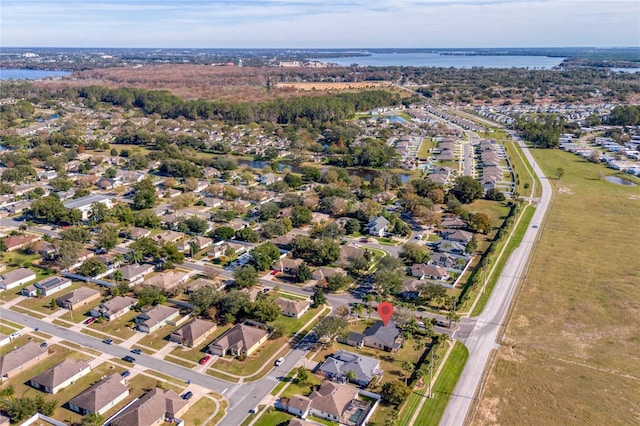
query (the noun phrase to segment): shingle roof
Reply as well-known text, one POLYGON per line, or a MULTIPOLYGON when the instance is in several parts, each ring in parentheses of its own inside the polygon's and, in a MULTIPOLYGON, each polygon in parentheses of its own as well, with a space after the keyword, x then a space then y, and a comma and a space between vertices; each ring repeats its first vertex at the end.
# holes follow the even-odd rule
POLYGON ((324 382, 320 389, 314 391, 309 395, 309 399, 311 399, 311 407, 318 410, 340 418, 352 400, 354 400, 358 394, 358 390, 352 387, 331 382, 324 382))
POLYGON ((69 401, 69 403, 92 412, 97 412, 126 391, 128 394, 128 389, 123 383, 123 378, 118 374, 113 374, 92 385, 87 389, 69 401))
POLYGON ((200 319, 194 319, 194 320, 184 325, 177 330, 172 333, 191 343, 192 344, 196 340, 217 326, 212 322, 200 319))
POLYGON ((336 375, 346 374, 350 371, 354 372, 356 381, 368 383, 378 373, 379 365, 379 360, 350 352, 346 351, 339 351, 327 358, 320 368, 320 370, 336 375))
POLYGON ((86 369, 89 365, 86 361, 78 361, 67 358, 60 363, 38 375, 32 378, 31 381, 38 384, 51 388, 58 386, 81 371, 86 369))
POLYGON ((187 401, 181 399, 175 391, 171 390, 163 390, 158 388, 154 388, 143 396, 114 419, 111 422, 111 426, 148 426, 154 424, 155 421, 164 416, 173 417, 187 404, 187 401))
POLYGON ((0 376, 6 374, 26 362, 28 362, 47 352, 47 348, 40 347, 40 345, 31 341, 26 344, 0 357, 0 376))
POLYGON ((212 343, 212 345, 217 345, 223 348, 248 349, 252 348, 256 343, 266 336, 268 332, 262 329, 243 324, 237 324, 212 343))

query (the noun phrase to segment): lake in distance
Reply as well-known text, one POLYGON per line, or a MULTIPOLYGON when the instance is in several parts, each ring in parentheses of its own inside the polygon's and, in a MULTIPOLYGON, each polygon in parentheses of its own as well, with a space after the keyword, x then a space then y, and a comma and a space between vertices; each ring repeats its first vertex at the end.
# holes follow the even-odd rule
POLYGON ((509 55, 443 55, 436 53, 418 52, 414 53, 373 53, 369 56, 340 57, 317 59, 322 62, 329 62, 344 66, 355 64, 363 66, 401 66, 457 68, 471 68, 475 67, 492 68, 510 68, 551 69, 559 65, 566 58, 560 57, 509 55))
POLYGON ((63 71, 39 70, 25 69, 0 69, 0 80, 7 80, 11 79, 18 80, 37 80, 46 78, 51 77, 62 77, 67 76, 71 74, 71 72, 63 71))

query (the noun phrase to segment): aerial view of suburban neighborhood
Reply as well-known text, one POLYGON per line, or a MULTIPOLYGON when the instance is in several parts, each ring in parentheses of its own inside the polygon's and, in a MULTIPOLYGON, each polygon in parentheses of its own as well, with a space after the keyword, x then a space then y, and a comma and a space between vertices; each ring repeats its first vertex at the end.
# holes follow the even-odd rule
POLYGON ((150 426, 154 425, 291 426, 330 425, 354 426, 640 424, 640 260, 640 47, 625 48, 329 49, 98 48, 1 46, 0 60, 0 425, 150 426))

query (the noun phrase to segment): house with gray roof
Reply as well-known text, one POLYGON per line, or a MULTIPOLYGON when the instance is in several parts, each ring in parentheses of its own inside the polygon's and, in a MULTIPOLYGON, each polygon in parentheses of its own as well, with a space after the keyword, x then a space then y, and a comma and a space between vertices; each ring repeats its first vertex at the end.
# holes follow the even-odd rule
POLYGON ((378 380, 382 377, 383 372, 380 368, 380 360, 346 351, 341 350, 329 356, 325 361, 318 369, 318 373, 322 375, 326 378, 340 383, 344 383, 348 380, 348 374, 351 370, 355 377, 351 381, 363 387, 367 386, 374 379, 378 380))
POLYGON ((403 341, 400 330, 393 321, 388 321, 386 328, 381 320, 366 329, 363 333, 351 332, 347 338, 347 344, 360 348, 364 346, 389 352, 395 353, 401 348, 403 341))
POLYGON ((170 338, 171 341, 185 346, 194 347, 199 345, 204 342, 209 335, 217 328, 216 324, 210 321, 199 319, 194 319, 173 332, 171 333, 170 338))
POLYGON ((137 330, 142 332, 151 333, 167 324, 176 325, 174 321, 179 315, 179 310, 177 309, 162 305, 157 305, 149 310, 138 315, 134 320, 137 325, 137 330))
POLYGON ((243 355, 248 357, 266 341, 269 335, 268 331, 263 329, 245 324, 237 324, 212 342, 208 347, 208 352, 215 355, 222 356, 230 355, 235 356, 243 355))
POLYGON ((154 271, 154 266, 150 264, 131 264, 122 267, 118 270, 121 272, 123 278, 132 285, 139 282, 143 280, 146 275, 154 271))
POLYGON ((55 394, 61 389, 66 387, 78 379, 89 373, 91 369, 89 363, 85 361, 78 361, 67 358, 60 363, 38 375, 29 380, 29 384, 33 387, 47 393, 55 394))
POLYGON ((148 426, 164 424, 165 420, 180 424, 179 416, 183 413, 188 405, 187 401, 182 399, 176 392, 170 389, 165 390, 157 388, 154 388, 121 412, 110 422, 110 426, 148 426))
POLYGON ((99 305, 98 307, 91 310, 90 315, 96 318, 102 317, 111 321, 116 319, 130 311, 132 306, 133 306, 137 303, 137 299, 129 296, 117 296, 99 305))
POLYGON ((367 225, 367 231, 369 235, 377 236, 380 237, 384 236, 385 233, 390 225, 390 223, 387 219, 382 216, 378 216, 380 217, 370 219, 370 221, 367 225))
POLYGON ((36 275, 35 272, 28 268, 19 268, 12 271, 4 272, 0 277, 0 289, 5 290, 11 289, 19 286, 28 282, 36 279, 36 275))
POLYGON ((82 415, 93 413, 103 414, 112 408, 116 406, 129 395, 129 389, 125 386, 123 377, 119 374, 112 374, 97 382, 75 397, 71 399, 68 403, 70 409, 82 415))
POLYGON ((17 348, 12 351, 0 356, 0 377, 5 378, 11 377, 15 374, 27 369, 50 355, 49 351, 46 347, 42 347, 37 343, 30 341, 24 345, 17 348))
POLYGON ((100 298, 101 296, 101 292, 97 290, 85 287, 80 287, 56 299, 56 304, 62 308, 72 310, 80 309, 84 306, 100 298))

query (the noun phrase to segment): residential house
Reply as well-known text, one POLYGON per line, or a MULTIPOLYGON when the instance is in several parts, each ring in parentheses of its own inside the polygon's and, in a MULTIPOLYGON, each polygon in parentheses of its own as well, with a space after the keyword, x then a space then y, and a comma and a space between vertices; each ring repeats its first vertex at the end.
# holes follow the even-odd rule
POLYGON ((235 256, 247 250, 247 246, 239 243, 228 241, 221 241, 211 246, 211 247, 207 252, 208 257, 216 259, 222 256, 225 256, 229 249, 233 250, 233 255, 235 256))
POLYGON ((272 268, 277 271, 293 275, 296 275, 300 266, 300 265, 305 262, 301 259, 296 259, 284 258, 275 262, 272 268))
POLYGON ((317 426, 317 423, 313 422, 310 422, 302 419, 296 418, 292 418, 287 425, 288 426, 317 426))
POLYGON ((161 233, 155 236, 155 240, 160 243, 175 243, 186 236, 187 235, 182 233, 170 230, 166 231, 161 233))
POLYGON ((72 281, 68 278, 59 276, 53 276, 40 281, 36 283, 32 286, 25 287, 21 293, 26 296, 33 297, 39 295, 46 297, 72 285, 72 281))
POLYGON ((85 361, 79 361, 69 358, 65 358, 62 362, 58 364, 38 375, 30 379, 29 385, 44 392, 54 394, 90 372, 91 368, 89 363, 85 361))
POLYGON ((458 268, 460 269, 466 264, 467 260, 465 257, 455 256, 449 253, 432 253, 429 262, 429 264, 446 268, 454 269, 458 268))
POLYGON ((104 204, 108 208, 113 208, 112 198, 104 195, 98 194, 92 194, 86 196, 75 199, 69 200, 63 203, 64 207, 68 209, 79 209, 82 215, 82 220, 87 220, 89 212, 93 203, 99 203, 104 204))
POLYGON ((203 202, 205 206, 212 208, 218 208, 222 206, 224 202, 224 200, 219 198, 213 197, 204 197, 201 201, 203 202))
POLYGON ((4 272, 0 277, 0 289, 4 290, 8 290, 19 286, 27 283, 36 279, 36 275, 35 272, 28 268, 19 268, 12 271, 4 272))
POLYGON ((425 283, 422 281, 409 278, 402 281, 401 296, 404 298, 411 299, 415 299, 419 297, 420 292, 421 288, 425 283))
POLYGON ((119 374, 115 373, 103 378, 73 398, 68 402, 69 408, 83 416, 92 413, 97 413, 102 415, 123 401, 129 394, 129 389, 125 386, 123 377, 119 374))
POLYGON ((75 310, 80 309, 95 300, 101 298, 101 292, 97 290, 85 287, 80 287, 56 299, 56 304, 62 308, 70 310, 75 310))
POLYGON ((11 336, 0 333, 0 347, 1 347, 11 342, 12 339, 11 336))
POLYGON ((12 377, 14 374, 27 369, 49 356, 50 352, 46 347, 42 347, 37 343, 33 341, 30 341, 24 345, 17 348, 12 351, 0 356, 0 378, 5 378, 12 377))
POLYGON ((190 252, 192 245, 194 245, 197 251, 210 247, 213 242, 211 238, 201 236, 197 236, 190 239, 183 241, 177 245, 178 250, 185 252, 190 252))
POLYGON ((367 225, 367 231, 369 235, 377 236, 380 237, 384 236, 390 226, 390 222, 386 218, 379 216, 380 217, 370 219, 370 221, 367 225))
POLYGON ((442 218, 440 225, 443 228, 457 229, 461 228, 465 228, 468 224, 458 216, 449 216, 447 217, 442 218))
POLYGON ((360 348, 365 346, 394 353, 400 349, 403 341, 401 335, 401 331, 393 321, 389 321, 385 327, 381 320, 366 329, 363 333, 351 332, 347 338, 347 344, 360 348))
POLYGON ((301 395, 295 395, 286 403, 285 408, 289 413, 297 415, 304 418, 311 415, 332 421, 338 423, 342 423, 343 417, 352 405, 353 401, 357 398, 359 391, 353 387, 328 381, 325 381, 319 389, 315 390, 307 397, 301 397, 301 395), (297 398, 300 403, 293 404, 291 400, 297 398))
POLYGON ((14 235, 5 237, 3 241, 7 251, 13 251, 25 248, 30 243, 39 239, 39 237, 32 235, 14 235))
POLYGON ((438 252, 449 253, 457 255, 464 255, 466 252, 466 246, 465 244, 453 241, 439 240, 435 242, 434 247, 438 252))
POLYGON ((290 250, 291 248, 291 244, 296 235, 291 233, 287 233, 289 234, 282 235, 271 239, 270 241, 279 248, 285 250, 290 250))
POLYGON ((312 219, 310 223, 313 224, 319 224, 317 225, 325 224, 331 221, 332 219, 330 215, 318 212, 313 212, 312 215, 312 219))
POLYGON ((168 272, 163 272, 148 279, 144 280, 142 285, 147 286, 153 287, 160 291, 168 291, 187 281, 189 277, 189 274, 185 272, 175 271, 166 271, 168 272))
POLYGON ((137 330, 142 332, 151 333, 167 324, 176 325, 174 321, 179 315, 179 310, 177 309, 162 305, 157 305, 147 311, 142 313, 135 318, 135 322, 137 325, 137 330))
POLYGON ((132 264, 121 267, 119 270, 122 275, 123 279, 128 282, 132 285, 139 282, 143 280, 146 275, 154 271, 154 266, 150 264, 132 264))
POLYGON ((122 186, 122 182, 119 179, 101 177, 96 183, 95 185, 99 188, 103 190, 110 190, 122 186))
POLYGON ((35 252, 48 259, 52 259, 57 251, 55 245, 49 242, 45 241, 36 241, 29 246, 30 250, 35 252))
POLYGON ((326 280, 328 278, 339 273, 338 271, 332 268, 326 267, 322 266, 324 267, 319 267, 313 271, 312 275, 312 279, 318 281, 326 280))
POLYGON ((355 244, 350 243, 340 246, 340 252, 339 257, 336 263, 343 266, 349 266, 352 260, 359 259, 365 256, 365 251, 356 246, 355 244))
POLYGON ((224 357, 228 355, 234 356, 249 356, 263 344, 268 338, 269 332, 263 329, 245 324, 237 324, 212 342, 208 347, 208 351, 212 354, 224 357))
POLYGON ((136 240, 143 237, 149 237, 151 233, 151 230, 143 228, 137 227, 130 227, 128 231, 129 238, 133 240, 136 240))
POLYGON ((260 183, 264 184, 265 185, 269 185, 279 181, 283 179, 283 177, 276 175, 273 173, 266 173, 260 177, 260 183))
POLYGON ((208 279, 202 278, 198 278, 190 282, 189 282, 185 288, 185 293, 190 294, 201 288, 206 287, 212 287, 216 289, 221 289, 224 287, 224 283, 220 281, 216 281, 208 279))
POLYGON ((411 275, 420 279, 421 280, 427 279, 439 281, 447 281, 450 277, 446 269, 439 266, 428 264, 415 264, 411 266, 411 275))
POLYGON ((22 213, 26 210, 30 208, 33 202, 30 200, 21 200, 23 201, 18 201, 10 205, 6 206, 6 211, 11 214, 17 214, 22 213))
POLYGON ((347 374, 352 371, 355 377, 351 381, 363 387, 367 386, 373 379, 379 380, 382 376, 383 372, 380 368, 380 361, 377 359, 350 352, 340 350, 334 354, 329 356, 325 361, 318 369, 318 373, 328 379, 341 383, 345 383, 348 379, 347 374))
POLYGON ((381 204, 383 204, 389 201, 391 201, 397 198, 397 194, 391 191, 383 191, 371 197, 373 200, 381 204))
POLYGON ((473 233, 465 231, 459 229, 455 229, 457 230, 443 231, 441 234, 444 239, 448 241, 453 241, 463 243, 466 245, 472 239, 473 233))
POLYGON ((97 318, 102 317, 107 319, 110 321, 117 319, 131 310, 131 307, 137 303, 137 299, 129 296, 117 296, 107 301, 90 311, 90 316, 97 318))
POLYGON ((110 421, 110 426, 145 426, 162 425, 166 421, 173 423, 180 423, 179 416, 183 414, 188 405, 187 401, 183 399, 174 391, 170 389, 164 390, 165 389, 154 388, 132 404, 128 406, 114 418, 110 421))
POLYGON ((170 340, 183 346, 194 347, 198 346, 205 341, 208 336, 216 329, 216 324, 210 321, 199 319, 194 319, 173 332, 170 334, 170 340))
POLYGON ((282 310, 282 315, 294 318, 299 318, 307 312, 310 306, 310 302, 307 300, 293 300, 281 298, 276 298, 275 302, 282 310))

